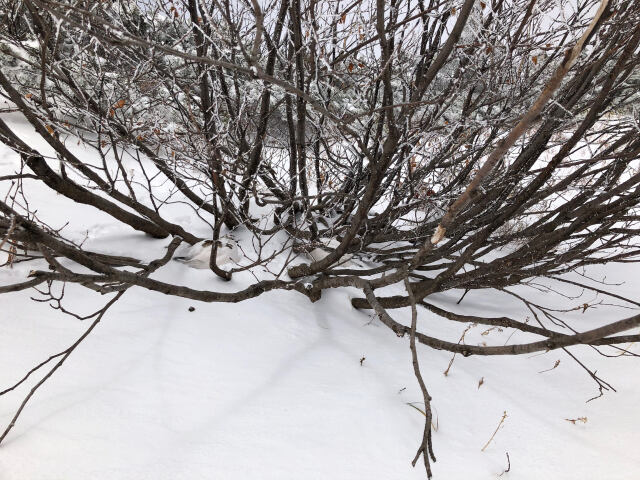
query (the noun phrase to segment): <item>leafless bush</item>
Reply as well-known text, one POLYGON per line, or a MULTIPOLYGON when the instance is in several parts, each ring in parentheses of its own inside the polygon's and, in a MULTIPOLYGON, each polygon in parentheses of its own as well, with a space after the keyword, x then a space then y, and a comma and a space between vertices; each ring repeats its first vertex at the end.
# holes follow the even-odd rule
MULTIPOLYGON (((543 314, 536 325, 504 317, 464 316, 429 305, 428 296, 452 289, 506 289, 537 277, 555 278, 579 267, 610 261, 635 261, 638 255, 639 154, 638 81, 640 5, 639 1, 587 0, 565 5, 551 0, 336 2, 281 0, 272 3, 187 0, 170 3, 151 0, 103 2, 59 0, 0 0, 0 17, 12 20, 0 30, 1 90, 58 155, 55 163, 24 142, 0 119, 0 141, 20 154, 25 170, 0 180, 14 183, 0 207, 0 231, 4 239, 46 261, 51 269, 37 269, 22 283, 0 287, 0 293, 69 281, 103 293, 122 293, 132 286, 207 302, 238 302, 274 290, 295 290, 315 302, 329 288, 358 287, 364 295, 351 301, 354 307, 373 310, 396 335, 410 334, 411 341, 465 355, 513 355, 583 345, 613 345, 640 340, 637 335, 616 335, 640 324, 638 315, 581 333, 559 331, 543 314), (128 257, 90 253, 41 222, 20 198, 20 182, 26 175, 76 202, 91 205, 145 235, 174 238, 169 249, 148 266, 128 257), (165 216, 165 205, 177 203, 210 225, 212 245, 209 266, 220 277, 232 282, 235 271, 265 268, 274 274, 234 293, 203 291, 152 279, 149 274, 167 263, 180 243, 197 244, 204 239, 165 216), (390 310, 418 305, 450 320, 513 328, 539 335, 540 341, 502 346, 476 346, 446 342, 393 320, 390 310), (232 268, 216 264, 219 239, 233 230, 251 233, 255 252, 245 252, 251 261, 232 268), (65 144, 77 137, 102 160, 96 165, 75 156, 65 144), (407 293, 394 296, 375 295, 383 287, 406 282, 407 293), (91 270, 90 274, 60 265, 59 256, 91 270), (277 237, 282 242, 273 254, 263 254, 265 244, 277 237), (172 185, 168 192, 157 190, 156 177, 172 185), (301 264, 298 252, 321 251, 301 264), (368 262, 344 264, 351 257, 368 262)), ((429 396, 422 379, 427 421, 421 450, 429 477, 431 450, 429 396)), ((545 309, 519 297, 533 312, 545 309)), ((602 391, 606 384, 591 372, 602 391)))

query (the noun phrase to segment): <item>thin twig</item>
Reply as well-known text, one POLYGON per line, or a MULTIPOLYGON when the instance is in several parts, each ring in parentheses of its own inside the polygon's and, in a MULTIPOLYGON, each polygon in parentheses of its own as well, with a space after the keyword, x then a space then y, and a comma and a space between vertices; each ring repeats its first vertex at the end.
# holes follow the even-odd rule
POLYGON ((497 427, 489 439, 486 443, 482 448, 481 450, 483 453, 490 443, 494 438, 498 431, 500 429, 504 422, 507 417, 507 412, 505 411, 497 427))
POLYGON ((509 472, 511 467, 509 454, 510 453, 506 452, 507 462, 508 460, 508 465, 506 469, 501 473, 497 476, 501 476, 505 473, 507 473, 509 472))
POLYGON ((16 422, 29 401, 35 393, 63 364, 71 354, 93 330, 96 327, 110 307, 125 293, 125 291, 121 291, 114 296, 100 311, 100 312, 94 321, 86 331, 80 336, 76 342, 67 349, 64 355, 55 365, 30 391, 24 399, 10 422, 0 437, 0 445, 15 425, 16 422))
POLYGON ((412 319, 410 335, 410 346, 414 371, 423 395, 425 408, 424 412, 425 416, 425 423, 422 441, 412 462, 413 467, 422 454, 428 478, 432 478, 432 473, 430 463, 430 459, 435 462, 436 460, 433 450, 432 443, 432 434, 431 430, 432 416, 431 405, 430 403, 432 399, 428 392, 427 388, 420 372, 415 340, 417 323, 417 311, 415 298, 409 283, 408 277, 405 277, 404 282, 411 304, 412 319))

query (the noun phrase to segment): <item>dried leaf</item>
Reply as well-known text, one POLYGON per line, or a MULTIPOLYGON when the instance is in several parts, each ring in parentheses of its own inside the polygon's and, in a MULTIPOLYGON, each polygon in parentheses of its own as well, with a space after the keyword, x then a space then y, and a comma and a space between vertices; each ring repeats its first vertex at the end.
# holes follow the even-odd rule
POLYGON ((478 389, 483 385, 484 381, 484 377, 482 377, 479 381, 478 385, 478 389))
POLYGON ((569 422, 570 422, 575 425, 577 421, 578 422, 587 423, 588 420, 586 416, 582 417, 579 417, 575 419, 564 419, 569 422))
POLYGON ((561 362, 559 358, 555 363, 553 367, 549 368, 550 369, 543 370, 537 373, 544 373, 552 370, 556 368, 560 365, 561 362))
POLYGON ((486 336, 492 331, 498 327, 495 327, 495 326, 486 330, 481 333, 482 336, 486 336))
POLYGON ((28 93, 24 96, 28 99, 31 99, 33 95, 32 93, 28 93))
POLYGON ((350 63, 348 67, 349 72, 352 72, 354 68, 354 64, 352 63, 350 63))
POLYGON ((53 135, 54 133, 54 129, 49 125, 45 125, 45 127, 49 134, 53 135))
POLYGON ((532 62, 536 65, 537 65, 538 59, 538 57, 537 56, 533 56, 532 58, 532 62))
POLYGON ((487 8, 486 7, 486 3, 481 1, 480 3, 481 9, 487 8))

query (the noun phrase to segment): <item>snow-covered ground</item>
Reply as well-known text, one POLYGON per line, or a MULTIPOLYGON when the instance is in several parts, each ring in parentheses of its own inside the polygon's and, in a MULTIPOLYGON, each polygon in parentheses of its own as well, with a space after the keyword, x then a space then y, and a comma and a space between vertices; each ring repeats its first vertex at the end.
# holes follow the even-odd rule
MULTIPOLYGON (((293 292, 273 292, 239 304, 203 304, 132 288, 109 311, 100 325, 33 398, 0 449, 0 480, 134 480, 361 479, 400 480, 426 478, 423 467, 410 465, 421 438, 424 417, 409 402, 420 408, 421 395, 412 370, 408 339, 399 339, 368 312, 351 309, 349 299, 356 290, 328 291, 316 304, 293 292)), ((545 478, 587 480, 640 479, 640 392, 639 359, 620 356, 605 358, 586 346, 570 350, 618 390, 586 404, 598 392, 595 384, 578 364, 561 351, 518 357, 456 357, 446 377, 451 354, 418 346, 423 375, 434 399, 435 480, 496 479, 507 467, 507 452, 512 467, 499 478, 518 480, 545 478), (488 447, 481 452, 506 411, 507 417, 488 447)), ((29 299, 32 291, 0 295, 0 391, 12 384, 37 363, 69 346, 89 325, 29 299)), ((93 250, 124 254, 146 260, 159 257, 170 240, 152 240, 121 226, 94 209, 69 202, 29 181, 27 185, 41 216, 56 227, 71 219, 69 230, 93 250)), ((458 307, 459 292, 431 297, 430 301, 469 314, 526 318, 527 312, 509 296, 479 291, 469 293, 458 307)), ((231 283, 222 283, 208 270, 197 270, 179 262, 171 262, 154 277, 200 288, 237 290, 250 281, 249 275, 236 275, 231 283)), ((621 284, 611 289, 638 301, 640 267, 620 264, 590 269, 589 276, 621 284)), ((576 326, 585 330, 605 321, 630 316, 635 311, 609 304, 569 313, 576 326)), ((535 337, 476 325, 467 332, 466 343, 519 343, 535 337)), ((468 325, 448 322, 420 309, 419 329, 455 342, 468 325)), ((91 313, 109 299, 76 286, 68 286, 65 297, 76 312, 91 313)), ((591 293, 574 299, 521 289, 540 303, 569 309, 597 299, 591 293)), ((0 399, 0 427, 4 427, 36 379, 0 399)), ((0 285, 22 280, 35 265, 27 263, 0 269, 0 285)), ((0 174, 12 173, 18 164, 17 156, 0 145, 0 174)), ((398 320, 409 323, 408 311, 391 311, 398 320)), ((25 137, 29 128, 10 118, 25 137)), ((556 285, 563 292, 578 292, 556 285)))

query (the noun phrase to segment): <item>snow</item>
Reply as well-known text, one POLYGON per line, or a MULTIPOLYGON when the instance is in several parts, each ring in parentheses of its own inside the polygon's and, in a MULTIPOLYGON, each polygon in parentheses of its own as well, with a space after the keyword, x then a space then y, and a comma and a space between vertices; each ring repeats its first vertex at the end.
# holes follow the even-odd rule
MULTIPOLYGON (((203 304, 133 288, 108 312, 99 326, 37 393, 0 449, 0 480, 122 480, 368 479, 401 480, 425 478, 423 467, 410 465, 421 438, 424 417, 407 403, 422 401, 413 373, 407 338, 399 339, 367 311, 352 310, 348 298, 362 295, 353 289, 326 292, 316 304, 296 292, 272 292, 239 304, 203 304)), ((621 356, 606 359, 587 347, 572 348, 574 354, 619 391, 586 403, 598 390, 586 372, 561 351, 516 357, 456 357, 447 376, 443 375, 452 355, 418 345, 421 368, 434 402, 435 479, 494 479, 506 469, 508 453, 512 468, 500 479, 533 480, 538 478, 632 480, 640 473, 640 420, 637 409, 640 392, 637 358, 621 356), (507 417, 486 450, 481 452, 505 413, 507 417), (586 423, 565 420, 587 417, 586 423)), ((32 290, 0 296, 0 391, 15 382, 35 364, 73 343, 89 325, 30 299, 38 293, 32 290)), ((71 219, 66 232, 93 250, 124 254, 148 261, 161 256, 169 240, 154 240, 115 224, 109 217, 87 206, 74 204, 30 181, 26 184, 40 215, 56 227, 71 219)), ((466 314, 509 315, 524 321, 527 313, 512 297, 476 290, 455 306, 462 292, 433 296, 428 300, 466 314)), ((153 275, 157 279, 226 292, 243 288, 254 278, 244 271, 225 283, 210 272, 173 261, 153 275)), ((637 301, 640 277, 632 264, 614 264, 587 271, 591 277, 624 283, 612 289, 637 301)), ((574 324, 585 329, 632 315, 634 311, 607 304, 569 314, 574 324)), ((418 328, 440 338, 457 342, 467 325, 446 321, 421 308, 418 328)), ((494 330, 478 325, 467 332, 466 343, 517 343, 536 338, 528 334, 494 330)), ((109 299, 71 284, 66 289, 66 307, 90 314, 109 299)), ((5 426, 39 376, 17 390, 0 398, 0 425, 5 426)), ((526 289, 534 301, 570 308, 595 299, 592 295, 571 299, 526 289)), ((0 270, 0 285, 21 280, 36 264, 24 263, 0 270)), ((0 145, 0 174, 13 173, 18 163, 17 156, 0 145)), ((397 320, 409 324, 409 311, 390 311, 397 320)), ((12 118, 22 137, 29 136, 29 128, 12 118)), ((555 285, 565 293, 577 291, 555 285)), ((29 145, 41 147, 34 137, 29 145)))

